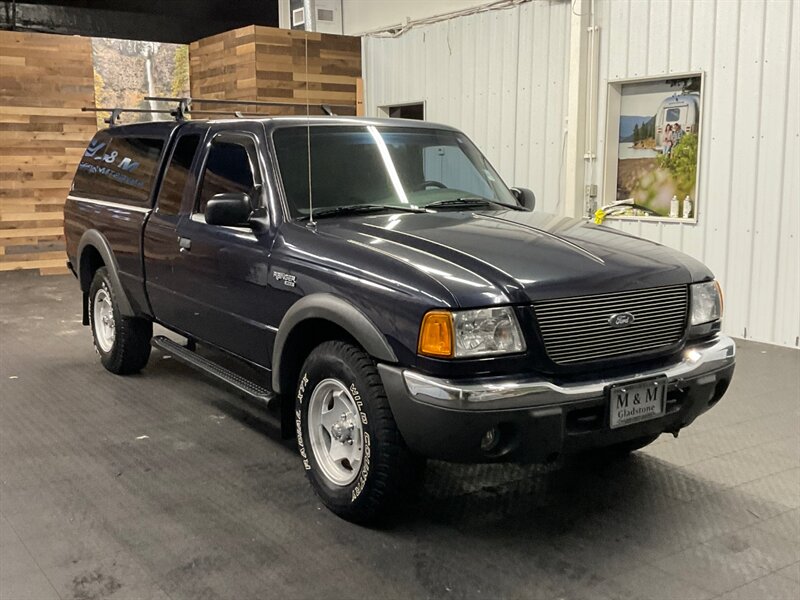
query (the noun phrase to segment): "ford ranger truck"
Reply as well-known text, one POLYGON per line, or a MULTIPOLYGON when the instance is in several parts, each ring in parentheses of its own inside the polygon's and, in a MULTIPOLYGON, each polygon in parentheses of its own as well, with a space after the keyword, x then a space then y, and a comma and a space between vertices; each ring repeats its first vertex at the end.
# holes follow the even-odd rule
POLYGON ((330 116, 154 122, 111 127, 96 133, 79 164, 64 211, 68 262, 82 289, 84 324, 91 326, 95 347, 105 369, 124 376, 144 369, 153 345, 280 413, 283 434, 296 437, 302 467, 321 502, 343 518, 363 523, 388 512, 426 458, 460 462, 548 462, 601 447, 627 453, 653 442, 662 432, 676 434, 719 401, 733 378, 735 343, 720 332, 723 304, 721 289, 708 268, 685 254, 592 222, 536 211, 530 190, 509 187, 465 134, 448 126, 420 122, 330 116), (197 351, 197 344, 226 358, 218 362, 197 351), (154 322, 177 337, 153 336, 154 322), (245 366, 249 376, 229 366, 245 366))

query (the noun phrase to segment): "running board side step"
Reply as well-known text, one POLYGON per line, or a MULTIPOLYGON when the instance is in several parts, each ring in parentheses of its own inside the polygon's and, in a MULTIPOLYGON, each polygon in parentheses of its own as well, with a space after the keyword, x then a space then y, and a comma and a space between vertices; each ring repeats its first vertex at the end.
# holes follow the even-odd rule
POLYGON ((154 336, 151 342, 153 346, 172 355, 177 360, 201 372, 207 376, 223 383, 235 389, 251 399, 267 405, 276 397, 274 393, 254 382, 241 376, 164 336, 154 336))

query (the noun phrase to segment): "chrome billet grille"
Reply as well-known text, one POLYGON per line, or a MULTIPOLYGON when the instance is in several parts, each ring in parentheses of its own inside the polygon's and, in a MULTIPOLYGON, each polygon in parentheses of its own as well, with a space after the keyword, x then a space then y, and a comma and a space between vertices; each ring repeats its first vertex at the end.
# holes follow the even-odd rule
POLYGON ((688 285, 672 286, 614 293, 566 298, 544 301, 533 305, 548 357, 557 364, 574 364, 654 351, 671 346, 681 340, 685 331, 688 307, 688 285), (633 324, 614 328, 609 322, 613 314, 630 313, 634 316, 633 324))

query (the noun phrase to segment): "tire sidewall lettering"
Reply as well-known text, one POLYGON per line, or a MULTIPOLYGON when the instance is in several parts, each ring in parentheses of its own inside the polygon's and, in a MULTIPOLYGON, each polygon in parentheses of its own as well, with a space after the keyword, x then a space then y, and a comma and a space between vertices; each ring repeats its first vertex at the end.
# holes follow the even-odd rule
POLYGON ((303 398, 309 379, 308 374, 304 373, 298 385, 297 402, 299 407, 295 412, 295 420, 298 449, 302 459, 304 468, 307 472, 311 470, 311 466, 306 449, 303 435, 302 414, 303 398))
MULTIPOLYGON (((371 441, 369 433, 366 427, 363 430, 363 457, 361 470, 355 482, 355 486, 352 490, 351 495, 351 503, 356 501, 363 491, 370 473, 371 441)), ((368 426, 369 422, 364 407, 361 395, 354 381, 348 387, 352 397, 356 404, 363 425, 368 426)))
POLYGON ((364 410, 364 405, 357 387, 356 387, 355 383, 350 383, 349 390, 357 406, 362 424, 368 425, 368 419, 366 414, 364 410))
POLYGON ((308 383, 309 379, 308 373, 304 373, 298 385, 297 399, 298 403, 302 406, 303 402, 304 393, 308 383))
POLYGON ((371 445, 369 433, 364 430, 364 454, 361 471, 355 482, 355 486, 351 493, 351 503, 356 501, 365 488, 370 471, 371 445))

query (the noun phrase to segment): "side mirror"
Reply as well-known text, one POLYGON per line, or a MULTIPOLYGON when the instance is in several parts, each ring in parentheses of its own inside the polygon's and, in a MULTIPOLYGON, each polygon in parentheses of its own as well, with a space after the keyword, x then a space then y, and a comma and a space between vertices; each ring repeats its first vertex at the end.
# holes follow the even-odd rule
POLYGON ((247 224, 252 212, 251 200, 248 194, 239 192, 233 193, 223 193, 214 195, 207 203, 205 210, 205 219, 207 224, 222 226, 239 226, 247 224))
POLYGON ((534 192, 527 188, 513 187, 510 190, 520 205, 530 211, 534 210, 536 201, 534 192))

